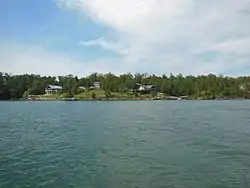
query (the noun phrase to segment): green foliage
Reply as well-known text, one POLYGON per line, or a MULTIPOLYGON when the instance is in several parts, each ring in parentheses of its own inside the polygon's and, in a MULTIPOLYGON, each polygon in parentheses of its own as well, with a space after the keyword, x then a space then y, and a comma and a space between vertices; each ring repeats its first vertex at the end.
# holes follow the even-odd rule
POLYGON ((96 99, 96 94, 93 92, 91 95, 92 99, 96 99))
POLYGON ((47 85, 43 83, 42 80, 34 80, 32 84, 29 89, 29 93, 32 95, 35 95, 44 94, 44 89, 46 86, 47 85))
POLYGON ((29 91, 28 90, 24 92, 22 97, 23 99, 27 99, 29 95, 29 91))
MULTIPOLYGON (((95 98, 106 97, 106 98, 117 97, 136 97, 140 96, 134 91, 140 87, 136 84, 147 84, 154 85, 157 91, 169 96, 188 96, 192 98, 210 99, 221 98, 250 98, 250 77, 239 77, 237 78, 218 76, 210 74, 208 75, 194 76, 172 75, 174 74, 167 75, 165 74, 161 76, 136 73, 134 76, 130 73, 123 74, 119 76, 112 74, 113 73, 103 74, 93 73, 87 77, 79 78, 73 75, 61 76, 56 79, 56 77, 44 77, 37 75, 13 75, 4 73, 0 73, 0 99, 14 99, 21 98, 27 95, 27 90, 30 95, 44 95, 44 90, 49 84, 62 86, 65 89, 61 92, 68 97, 79 96, 79 98, 92 98, 95 94, 95 98), (95 81, 101 82, 101 90, 94 89, 89 93, 89 89, 95 81), (86 91, 82 91, 79 87, 80 86, 86 87, 86 91)), ((157 94, 151 93, 151 97, 157 94)))
POLYGON ((105 91, 105 96, 106 98, 110 98, 111 97, 111 93, 109 89, 108 91, 105 91))
POLYGON ((71 98, 75 96, 70 92, 67 92, 62 94, 59 96, 62 98, 71 98))

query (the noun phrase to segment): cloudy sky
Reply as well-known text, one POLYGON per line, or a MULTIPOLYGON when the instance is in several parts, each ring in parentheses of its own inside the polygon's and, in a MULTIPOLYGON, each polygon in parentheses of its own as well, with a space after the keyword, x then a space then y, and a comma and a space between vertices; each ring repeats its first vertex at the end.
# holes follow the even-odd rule
POLYGON ((158 74, 181 73, 185 75, 190 74, 194 75, 211 73, 216 74, 223 74, 233 76, 250 74, 250 0, 144 0, 22 0, 0 0, 0 72, 10 72, 15 74, 24 73, 32 73, 46 75, 63 75, 68 74, 85 75, 95 72, 112 72, 116 74, 131 72, 151 73, 158 74))

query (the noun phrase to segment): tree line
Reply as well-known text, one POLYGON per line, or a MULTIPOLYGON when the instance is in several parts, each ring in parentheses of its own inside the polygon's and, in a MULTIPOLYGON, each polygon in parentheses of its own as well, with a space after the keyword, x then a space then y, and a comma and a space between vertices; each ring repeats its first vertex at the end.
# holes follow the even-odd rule
POLYGON ((136 73, 136 74, 127 73, 118 76, 111 73, 104 74, 94 73, 88 76, 80 78, 73 75, 61 76, 57 77, 51 76, 43 76, 31 74, 15 75, 0 72, 0 100, 16 99, 21 98, 26 94, 33 95, 39 95, 44 94, 44 90, 49 84, 54 85, 59 85, 63 87, 64 91, 74 95, 79 92, 79 86, 83 86, 87 88, 91 87, 95 81, 101 82, 101 88, 106 92, 119 92, 124 93, 134 91, 138 87, 136 83, 145 84, 150 84, 155 86, 157 91, 170 96, 189 96, 195 98, 213 99, 218 98, 250 98, 250 76, 234 77, 230 77, 219 75, 219 76, 211 74, 207 75, 194 76, 172 75, 174 74, 167 75, 165 74, 161 76, 136 73))

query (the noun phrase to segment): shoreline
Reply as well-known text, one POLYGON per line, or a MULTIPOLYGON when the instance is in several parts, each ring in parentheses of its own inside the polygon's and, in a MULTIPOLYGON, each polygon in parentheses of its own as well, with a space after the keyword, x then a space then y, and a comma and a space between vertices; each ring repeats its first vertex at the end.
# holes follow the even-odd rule
POLYGON ((58 99, 53 98, 49 99, 40 99, 36 100, 22 99, 18 99, 0 100, 1 101, 10 101, 16 102, 18 101, 29 102, 27 101, 32 102, 53 102, 57 101, 64 102, 78 102, 95 101, 235 101, 250 100, 250 99, 244 98, 226 99, 181 99, 177 100, 169 99, 165 99, 147 98, 137 98, 133 99, 119 98, 107 98, 93 99, 89 98, 83 99, 58 99))

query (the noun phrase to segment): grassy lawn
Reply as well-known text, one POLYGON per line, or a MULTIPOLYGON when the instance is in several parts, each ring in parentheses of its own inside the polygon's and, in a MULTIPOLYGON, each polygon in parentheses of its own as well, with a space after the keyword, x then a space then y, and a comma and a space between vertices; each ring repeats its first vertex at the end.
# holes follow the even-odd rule
MULTIPOLYGON (((95 98, 98 99, 103 99, 107 98, 106 95, 105 96, 105 91, 101 89, 95 89, 93 90, 88 91, 75 95, 74 97, 77 99, 81 100, 88 99, 92 99, 93 97, 93 93, 95 94, 95 98)), ((111 92, 109 97, 108 98, 113 99, 132 99, 130 100, 141 98, 152 98, 152 95, 148 94, 139 94, 136 98, 136 95, 132 93, 113 92, 112 92, 111 92)), ((42 99, 47 100, 59 99, 63 98, 67 98, 67 93, 60 93, 62 94, 58 94, 46 95, 46 94, 38 96, 42 99)))
POLYGON ((99 89, 95 89, 93 90, 87 91, 74 96, 78 99, 88 99, 92 98, 93 93, 94 93, 96 98, 104 98, 105 96, 105 92, 103 90, 99 89))
MULTIPOLYGON (((78 99, 88 99, 92 98, 93 93, 95 93, 95 95, 96 99, 101 98, 106 98, 105 91, 101 89, 96 89, 88 91, 87 91, 83 93, 79 94, 75 96, 78 99)), ((124 98, 133 99, 136 97, 134 95, 130 95, 126 93, 112 92, 111 91, 109 99, 110 98, 115 98, 120 99, 124 98)))
POLYGON ((61 96, 61 94, 55 94, 49 95, 45 94, 43 95, 39 95, 40 98, 49 99, 60 98, 61 96))
POLYGON ((65 93, 61 93, 59 94, 53 94, 49 95, 45 94, 44 95, 40 95, 38 96, 42 99, 54 99, 67 98, 66 96, 69 94, 65 93))

